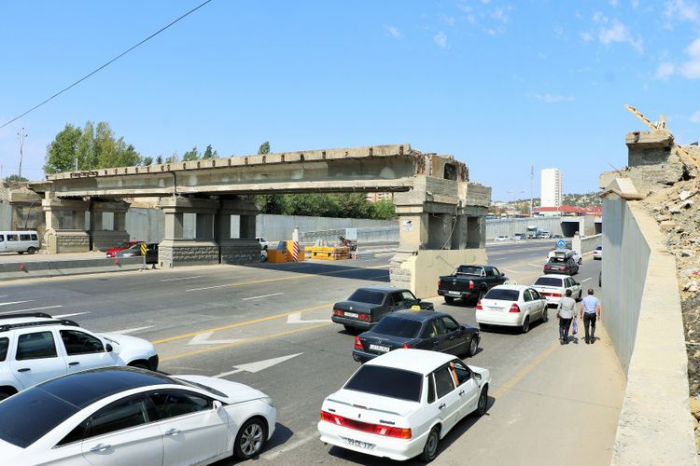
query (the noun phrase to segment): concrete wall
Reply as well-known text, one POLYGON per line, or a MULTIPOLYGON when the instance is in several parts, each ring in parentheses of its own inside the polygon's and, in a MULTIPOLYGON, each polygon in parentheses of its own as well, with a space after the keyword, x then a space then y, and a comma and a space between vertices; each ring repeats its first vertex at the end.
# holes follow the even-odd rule
POLYGON ((164 212, 160 209, 136 208, 131 208, 127 211, 126 220, 126 229, 132 240, 141 240, 149 242, 156 242, 160 243, 164 238, 164 212))
POLYGON ((140 270, 143 266, 143 260, 140 256, 130 258, 119 258, 116 260, 112 258, 66 260, 60 261, 56 261, 6 262, 0 264, 0 280, 7 280, 33 278, 38 278, 107 272, 111 272, 131 270, 140 270))
POLYGON ((602 244, 602 235, 598 234, 598 235, 584 237, 576 236, 572 237, 572 249, 582 256, 593 251, 602 244))
POLYGON ((0 201, 0 230, 12 230, 12 209, 9 203, 10 202, 0 201))
MULTIPOLYGON (((306 216, 289 216, 266 214, 259 214, 256 219, 256 228, 257 236, 266 238, 268 240, 278 240, 291 239, 292 233, 295 227, 298 226, 302 234, 306 232, 318 232, 324 230, 334 230, 348 228, 373 227, 395 227, 398 235, 398 222, 394 220, 347 219, 343 218, 314 217, 306 216)), ((338 240, 336 236, 333 240, 338 240)))
POLYGON ((620 361, 627 373, 627 388, 619 421, 612 463, 616 465, 697 464, 693 419, 690 415, 687 370, 687 359, 675 260, 663 247, 664 238, 653 218, 639 205, 628 202, 610 193, 603 202, 604 217, 606 222, 603 239, 602 275, 603 279, 602 312, 604 322, 620 361))
POLYGON ((398 224, 394 226, 376 227, 344 228, 309 232, 302 232, 300 236, 300 242, 313 244, 318 239, 324 240, 329 244, 333 244, 337 242, 340 235, 348 239, 356 240, 360 246, 364 243, 391 242, 399 243, 400 235, 398 224))
POLYGON ((496 219, 486 220, 486 241, 493 241, 497 236, 506 235, 512 238, 517 233, 526 233, 528 226, 533 225, 543 230, 547 230, 552 234, 562 234, 561 225, 561 218, 557 217, 545 218, 538 218, 533 218, 496 219))

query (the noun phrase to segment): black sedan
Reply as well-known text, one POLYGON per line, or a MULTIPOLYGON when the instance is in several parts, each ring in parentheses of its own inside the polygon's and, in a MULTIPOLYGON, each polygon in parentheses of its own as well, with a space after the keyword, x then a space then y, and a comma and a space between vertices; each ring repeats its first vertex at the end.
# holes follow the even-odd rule
POLYGON ((451 354, 473 356, 477 351, 480 340, 480 330, 476 327, 460 324, 450 315, 445 313, 425 311, 402 311, 385 316, 372 330, 356 336, 352 354, 355 361, 364 362, 395 349, 402 348, 412 348, 439 351, 451 354))
MULTIPOLYGON (((135 257, 142 256, 142 251, 141 247, 143 243, 138 243, 126 249, 119 251, 115 252, 115 257, 135 257)), ((158 243, 146 243, 146 264, 158 264, 158 243)))

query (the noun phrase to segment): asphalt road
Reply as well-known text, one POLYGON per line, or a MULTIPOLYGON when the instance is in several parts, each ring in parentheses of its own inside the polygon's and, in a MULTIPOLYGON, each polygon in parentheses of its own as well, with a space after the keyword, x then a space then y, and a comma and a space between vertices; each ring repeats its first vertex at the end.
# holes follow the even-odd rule
MULTIPOLYGON (((256 387, 273 397, 278 407, 279 420, 274 437, 258 461, 280 464, 389 464, 384 461, 324 445, 318 439, 316 427, 323 399, 342 385, 358 367, 351 356, 354 337, 329 320, 332 302, 343 300, 358 286, 388 283, 388 257, 370 260, 315 263, 261 264, 250 266, 214 266, 86 276, 61 279, 28 280, 0 285, 0 312, 41 311, 72 318, 86 328, 99 332, 122 332, 148 339, 156 344, 161 358, 161 370, 175 374, 197 374, 222 377, 256 387)), ((522 335, 514 331, 483 332, 480 351, 466 363, 488 368, 492 371, 491 404, 506 396, 519 396, 510 388, 532 361, 557 339, 556 318, 547 323, 534 325, 528 334, 522 335)), ((532 283, 541 272, 551 242, 526 242, 489 247, 489 261, 518 283, 532 283)), ((461 422, 441 444, 442 456, 447 457, 449 452, 479 452, 489 443, 487 437, 511 421, 506 417, 486 416, 479 419, 471 417, 461 422)), ((462 302, 446 305, 441 298, 433 298, 438 310, 451 313, 461 323, 475 324, 473 307, 462 302)), ((596 288, 599 265, 588 256, 576 277, 584 286, 596 288)), ((518 461, 519 452, 513 452, 513 463, 518 461)), ((442 464, 439 456, 434 464, 442 464)))

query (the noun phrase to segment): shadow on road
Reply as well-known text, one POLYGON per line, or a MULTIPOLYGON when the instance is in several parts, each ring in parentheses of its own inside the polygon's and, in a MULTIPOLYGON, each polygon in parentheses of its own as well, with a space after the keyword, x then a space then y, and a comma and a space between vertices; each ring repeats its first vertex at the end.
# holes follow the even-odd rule
POLYGON ((347 260, 342 262, 342 265, 337 262, 328 263, 328 262, 313 261, 278 263, 265 263, 245 265, 241 265, 241 267, 249 267, 259 269, 266 269, 298 274, 326 276, 356 280, 367 280, 367 281, 388 283, 390 281, 389 276, 388 263, 377 262, 375 261, 368 262, 360 260, 347 260))

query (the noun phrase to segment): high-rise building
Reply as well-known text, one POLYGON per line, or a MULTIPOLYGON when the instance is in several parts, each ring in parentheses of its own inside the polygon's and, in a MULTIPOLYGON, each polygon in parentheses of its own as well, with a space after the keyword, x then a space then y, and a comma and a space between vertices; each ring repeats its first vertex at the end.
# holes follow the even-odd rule
POLYGON ((562 191, 563 193, 562 176, 561 171, 557 168, 547 168, 541 170, 541 207, 557 207, 562 205, 562 191))

